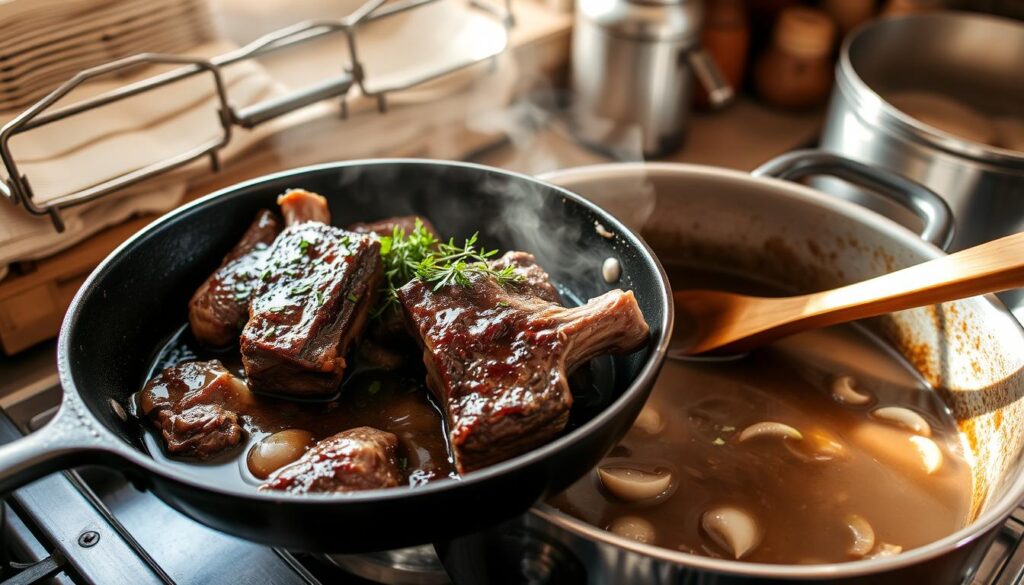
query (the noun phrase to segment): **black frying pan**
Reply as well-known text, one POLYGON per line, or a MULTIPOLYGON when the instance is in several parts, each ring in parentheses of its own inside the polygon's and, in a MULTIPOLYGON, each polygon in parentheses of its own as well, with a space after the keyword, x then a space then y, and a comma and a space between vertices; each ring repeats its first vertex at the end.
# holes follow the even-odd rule
POLYGON ((625 433, 643 405, 663 361, 673 318, 669 287, 664 271, 647 246, 617 220, 577 195, 525 176, 474 165, 433 161, 387 160, 329 164, 290 171, 254 180, 217 192, 164 216, 122 245, 93 272, 76 296, 63 323, 58 346, 58 365, 65 396, 55 420, 32 435, 0 449, 0 491, 6 492, 50 472, 88 462, 114 466, 182 512, 216 529, 268 544, 313 551, 358 552, 423 543, 474 530, 520 513, 545 496, 563 489, 587 472, 625 433), (630 356, 611 358, 607 397, 574 430, 529 453, 456 480, 445 479, 417 488, 403 487, 341 495, 295 496, 220 486, 156 463, 144 449, 140 421, 120 419, 112 402, 123 405, 143 385, 148 368, 159 345, 185 322, 188 298, 242 234, 260 207, 274 207, 276 196, 288 188, 302 188, 326 195, 337 224, 415 213, 429 218, 445 236, 465 237, 478 230, 487 247, 532 251, 556 282, 584 300, 617 286, 633 290, 652 332, 649 347, 630 356), (610 286, 601 278, 601 262, 610 255, 620 259, 624 271, 620 282, 610 286))

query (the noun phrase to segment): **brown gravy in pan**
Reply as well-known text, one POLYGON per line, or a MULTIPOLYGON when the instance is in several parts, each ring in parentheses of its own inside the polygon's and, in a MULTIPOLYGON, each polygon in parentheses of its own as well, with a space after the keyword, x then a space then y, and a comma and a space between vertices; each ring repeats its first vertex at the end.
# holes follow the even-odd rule
MULTIPOLYGON (((352 374, 347 377, 337 397, 329 401, 299 401, 253 394, 247 405, 224 404, 238 413, 246 435, 241 444, 207 461, 169 456, 159 435, 147 423, 143 438, 148 451, 155 459, 184 473, 206 477, 222 485, 243 485, 253 490, 263 481, 250 471, 247 456, 254 446, 267 436, 280 431, 295 429, 310 433, 316 441, 345 430, 361 426, 368 426, 394 433, 399 438, 400 466, 409 484, 413 486, 454 474, 440 411, 423 383, 422 366, 412 362, 409 367, 393 370, 360 368, 357 358, 352 374)), ((151 377, 162 369, 190 360, 219 359, 229 371, 244 380, 244 373, 237 349, 223 352, 205 351, 195 343, 186 326, 168 341, 154 365, 151 377)))
MULTIPOLYGON (((558 508, 589 523, 650 544, 700 555, 770 563, 816 563, 850 561, 919 547, 954 532, 968 522, 971 478, 953 420, 940 399, 902 358, 860 327, 842 326, 794 336, 740 358, 726 361, 667 361, 651 397, 635 426, 597 469, 551 501, 558 508)), ((727 277, 678 268, 668 271, 676 288, 715 288, 765 294, 764 287, 727 277)))
MULTIPOLYGON (((243 403, 224 402, 224 406, 238 413, 245 434, 240 444, 208 460, 169 455, 157 430, 147 421, 143 421, 141 437, 148 453, 156 460, 182 474, 200 478, 212 484, 255 490, 264 480, 251 472, 249 456, 260 441, 279 431, 293 430, 308 433, 317 441, 342 431, 362 426, 368 426, 395 434, 399 440, 397 452, 401 470, 408 484, 413 486, 444 478, 457 477, 447 441, 447 431, 439 406, 425 384, 425 371, 417 351, 408 350, 403 367, 389 370, 366 365, 357 350, 349 356, 351 366, 336 397, 331 400, 302 401, 253 394, 243 403)), ((611 357, 601 356, 575 371, 569 378, 575 401, 565 433, 593 417, 614 399, 615 366, 611 357)), ((150 380, 163 369, 194 360, 219 360, 231 372, 245 381, 238 347, 215 351, 204 349, 193 337, 186 323, 160 347, 145 379, 150 380)), ((581 300, 569 290, 559 286, 558 291, 566 305, 579 305, 581 300)), ((139 411, 137 399, 133 398, 130 405, 136 418, 144 420, 139 411)))

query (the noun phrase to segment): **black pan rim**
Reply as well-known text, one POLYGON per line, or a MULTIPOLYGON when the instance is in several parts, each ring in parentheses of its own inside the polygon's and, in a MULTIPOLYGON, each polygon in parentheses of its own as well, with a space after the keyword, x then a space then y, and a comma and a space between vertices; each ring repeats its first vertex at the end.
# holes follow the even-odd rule
POLYGON ((549 443, 521 455, 458 479, 441 479, 422 486, 403 486, 343 494, 296 494, 227 488, 211 484, 189 475, 174 475, 136 447, 128 444, 102 424, 95 425, 105 438, 103 450, 111 451, 134 465, 164 481, 209 493, 259 502, 293 505, 318 505, 322 504, 351 505, 430 495, 457 489, 462 485, 482 484, 531 466, 578 442, 595 429, 611 422, 621 405, 651 385, 661 369, 671 337, 675 316, 668 276, 660 261, 645 241, 610 214, 576 193, 526 175, 475 163, 429 159, 382 158, 330 162, 291 169, 254 178, 222 188, 168 212, 131 236, 111 252, 90 274, 76 293, 63 320, 58 338, 57 357, 59 379, 64 392, 61 411, 68 405, 70 395, 79 400, 79 392, 69 368, 70 335, 78 319, 82 299, 122 254, 169 222, 210 205, 214 201, 269 182, 342 168, 391 164, 453 167, 503 176, 514 180, 543 186, 561 195, 563 199, 586 208, 602 220, 603 226, 641 251, 645 261, 657 271, 659 278, 658 299, 664 308, 657 338, 641 371, 619 397, 586 423, 549 443))

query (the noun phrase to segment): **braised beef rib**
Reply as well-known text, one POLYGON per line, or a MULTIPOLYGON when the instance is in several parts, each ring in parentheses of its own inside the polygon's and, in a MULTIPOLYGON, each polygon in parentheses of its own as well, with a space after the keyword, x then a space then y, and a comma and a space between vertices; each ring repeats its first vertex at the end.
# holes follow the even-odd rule
POLYGON ((284 491, 297 494, 310 493, 338 493, 398 486, 402 478, 396 457, 397 437, 391 433, 365 426, 350 429, 321 440, 298 460, 275 471, 259 489, 264 490, 284 491))
MULTIPOLYGON (((337 390, 346 367, 345 356, 350 346, 361 335, 377 294, 382 272, 378 241, 372 237, 347 231, 313 220, 288 226, 278 237, 268 252, 260 278, 249 305, 249 318, 241 337, 241 353, 250 388, 255 391, 296 396, 329 396, 337 390)), ((304 209, 314 208, 318 196, 304 192, 291 192, 280 198, 285 217, 296 217, 288 210, 292 205, 304 209)))
MULTIPOLYGON (((546 443, 563 430, 568 420, 572 397, 566 377, 575 367, 600 354, 628 353, 639 349, 648 339, 648 327, 632 293, 614 289, 580 307, 566 308, 551 300, 546 274, 537 266, 532 275, 536 279, 502 285, 492 276, 474 275, 469 286, 449 285, 434 291, 434 286, 415 279, 398 291, 411 330, 422 345, 429 386, 443 405, 449 429, 450 443, 458 471, 464 473, 502 461, 546 443)), ((520 270, 532 270, 532 256, 506 256, 505 261, 514 261, 520 270)))
POLYGON ((185 362, 163 370, 149 381, 136 397, 139 414, 150 419, 160 431, 169 454, 206 459, 238 444, 243 436, 243 431, 233 407, 252 400, 245 383, 233 375, 217 360, 185 362))
POLYGON ((262 264, 270 245, 282 229, 280 220, 270 210, 261 210, 241 239, 224 258, 221 264, 202 284, 195 292, 189 303, 189 324, 194 337, 203 344, 212 347, 222 347, 235 343, 247 317, 249 298, 258 280, 262 264))

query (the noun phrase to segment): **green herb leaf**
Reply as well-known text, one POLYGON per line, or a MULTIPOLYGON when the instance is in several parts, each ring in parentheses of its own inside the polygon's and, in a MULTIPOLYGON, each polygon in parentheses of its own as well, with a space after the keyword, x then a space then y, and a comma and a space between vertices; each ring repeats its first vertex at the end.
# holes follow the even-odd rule
POLYGON ((401 228, 396 226, 391 235, 380 237, 380 251, 384 267, 384 282, 381 289, 381 301, 372 316, 377 317, 398 305, 397 291, 410 281, 417 278, 431 285, 435 291, 451 285, 468 286, 476 275, 488 275, 494 277, 501 284, 521 280, 521 276, 515 273, 514 267, 510 266, 497 270, 490 267, 486 262, 499 251, 482 249, 477 246, 478 234, 474 234, 460 245, 449 239, 447 243, 440 241, 417 219, 413 230, 408 234, 401 228))
POLYGON ((375 395, 380 391, 381 387, 381 383, 379 380, 375 380, 368 386, 367 391, 370 395, 375 395))

